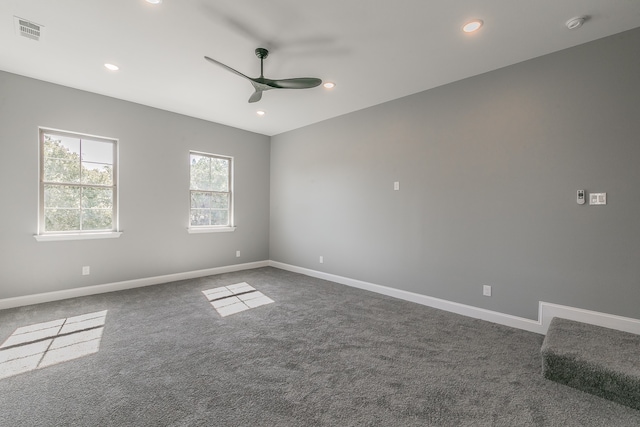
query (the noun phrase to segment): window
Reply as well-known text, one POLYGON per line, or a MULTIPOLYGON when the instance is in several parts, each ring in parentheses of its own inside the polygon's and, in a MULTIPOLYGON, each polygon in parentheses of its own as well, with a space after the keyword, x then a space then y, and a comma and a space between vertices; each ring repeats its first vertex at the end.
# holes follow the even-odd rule
POLYGON ((233 231, 233 226, 232 167, 233 158, 205 153, 190 152, 190 226, 189 230, 193 232, 202 231, 233 231))
POLYGON ((117 179, 116 162, 117 144, 116 140, 40 128, 40 171, 39 236, 91 234, 117 231, 117 179))

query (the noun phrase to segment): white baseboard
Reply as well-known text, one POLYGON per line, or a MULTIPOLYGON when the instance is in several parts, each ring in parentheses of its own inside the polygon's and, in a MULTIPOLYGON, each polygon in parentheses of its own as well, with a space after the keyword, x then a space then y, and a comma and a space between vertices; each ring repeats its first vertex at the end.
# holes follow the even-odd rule
POLYGON ((539 301, 538 320, 533 320, 415 293, 331 274, 274 261, 259 261, 254 262, 138 279, 44 293, 4 299, 0 299, 0 309, 5 309, 72 298, 135 288, 206 276, 270 266, 281 269, 346 285, 466 316, 545 335, 553 317, 559 317, 632 333, 640 334, 640 320, 631 318, 539 301))
POLYGON ((558 317, 613 329, 636 334, 640 334, 640 320, 632 318, 599 312, 573 307, 544 302, 539 302, 539 317, 545 334, 553 317, 558 317))
POLYGON ((559 317, 633 333, 640 334, 640 320, 567 306, 544 302, 540 301, 538 320, 533 320, 441 299, 344 277, 270 260, 269 265, 273 267, 322 279, 345 285, 362 289, 431 307, 478 319, 546 335, 552 317, 559 317))
POLYGON ((258 261, 249 263, 226 266, 193 271, 124 281, 106 284, 70 289, 4 299, 0 299, 0 309, 5 309, 65 299, 85 296, 129 289, 147 286, 200 277, 263 267, 269 266, 269 261, 258 261))

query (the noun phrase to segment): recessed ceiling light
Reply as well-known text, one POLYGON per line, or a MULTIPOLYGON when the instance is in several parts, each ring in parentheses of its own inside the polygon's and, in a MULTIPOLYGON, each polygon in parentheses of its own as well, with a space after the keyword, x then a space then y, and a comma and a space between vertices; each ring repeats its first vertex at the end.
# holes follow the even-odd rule
POLYGON ((259 110, 255 113, 259 116, 264 116, 266 114, 265 111, 259 110))
POLYGON ((335 83, 331 82, 327 82, 323 84, 323 88, 324 87, 327 89, 331 89, 335 87, 335 83))
POLYGON ((483 24, 482 20, 477 19, 471 21, 467 23, 463 26, 463 31, 469 33, 476 31, 481 28, 483 24))
POLYGON ((104 66, 108 69, 112 71, 118 71, 119 69, 119 67, 113 64, 107 63, 105 63, 104 66))
POLYGON ((159 4, 163 1, 161 0, 145 0, 149 3, 154 4, 159 4))
POLYGON ((582 16, 580 17, 575 17, 569 20, 565 23, 566 27, 571 30, 579 28, 583 25, 586 20, 586 17, 582 16))

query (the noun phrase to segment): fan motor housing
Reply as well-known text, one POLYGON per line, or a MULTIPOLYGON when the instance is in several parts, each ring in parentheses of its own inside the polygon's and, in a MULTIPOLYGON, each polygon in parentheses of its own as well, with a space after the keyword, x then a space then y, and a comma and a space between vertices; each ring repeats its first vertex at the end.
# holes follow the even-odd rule
POLYGON ((255 51, 256 56, 261 59, 263 59, 267 58, 268 54, 269 53, 267 49, 263 48, 257 48, 255 51))

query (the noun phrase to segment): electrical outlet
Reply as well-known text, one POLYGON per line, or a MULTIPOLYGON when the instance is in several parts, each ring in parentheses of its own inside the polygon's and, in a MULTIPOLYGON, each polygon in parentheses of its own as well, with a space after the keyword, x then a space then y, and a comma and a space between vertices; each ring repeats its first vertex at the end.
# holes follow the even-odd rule
POLYGON ((240 250, 237 250, 236 253, 236 257, 240 257, 241 255, 241 254, 240 250))
POLYGON ((319 256, 319 263, 321 263, 321 265, 324 261, 323 256, 319 256))
POLYGON ((492 289, 490 285, 483 285, 483 296, 491 296, 492 294, 492 289))
POLYGON ((90 266, 83 266, 82 269, 82 275, 90 275, 90 266))
POLYGON ((590 197, 589 202, 590 205, 606 205, 607 203, 607 196, 606 198, 607 193, 590 193, 590 197))
POLYGON ((395 191, 399 191, 400 187, 400 183, 398 182, 394 182, 394 189, 395 191))

